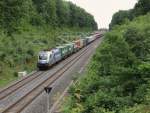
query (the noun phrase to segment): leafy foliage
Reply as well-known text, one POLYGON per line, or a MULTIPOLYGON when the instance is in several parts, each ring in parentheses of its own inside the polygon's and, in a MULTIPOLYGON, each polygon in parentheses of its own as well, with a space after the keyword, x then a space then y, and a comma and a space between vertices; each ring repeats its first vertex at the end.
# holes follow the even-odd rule
POLYGON ((120 10, 120 11, 114 14, 112 18, 111 22, 109 26, 110 26, 110 30, 114 25, 120 25, 124 23, 127 19, 131 20, 132 18, 131 14, 129 13, 133 10, 127 11, 120 10))
POLYGON ((36 69, 37 59, 38 52, 44 49, 55 47, 57 45, 59 45, 66 42, 61 42, 60 39, 61 37, 64 40, 73 41, 71 40, 77 39, 75 38, 83 35, 81 34, 86 34, 90 31, 89 30, 76 28, 60 28, 62 29, 57 28, 53 29, 48 27, 43 28, 43 29, 31 26, 27 29, 29 29, 29 31, 25 31, 20 34, 16 33, 14 35, 14 32, 11 36, 7 36, 4 32, 0 33, 0 87, 5 85, 12 81, 12 80, 17 79, 17 72, 26 70, 27 72, 31 72, 31 71, 36 69))
POLYGON ((3 0, 1 1, 0 2, 0 24, 3 30, 4 28, 8 35, 11 35, 11 33, 19 31, 20 33, 20 29, 25 27, 28 28, 29 27, 25 25, 27 25, 43 26, 47 25, 51 27, 65 27, 63 26, 69 27, 73 27, 77 25, 75 24, 79 25, 76 27, 86 27, 90 28, 97 29, 97 25, 93 17, 83 9, 75 5, 70 2, 66 2, 61 0, 3 0), (71 14, 73 14, 75 18, 72 18, 71 14))
POLYGON ((83 9, 70 2, 68 2, 61 0, 0 0, 0 86, 6 84, 10 81, 16 79, 17 72, 24 70, 30 71, 36 68, 37 55, 39 50, 46 48, 51 48, 62 43, 59 38, 62 38, 68 40, 73 40, 77 36, 82 34, 82 32, 86 32, 97 29, 97 25, 92 15, 88 13, 83 9))
POLYGON ((130 22, 129 21, 119 26, 114 27, 112 31, 108 32, 105 36, 102 43, 97 50, 90 64, 89 65, 88 70, 82 78, 75 85, 71 87, 70 91, 70 96, 68 100, 69 105, 64 109, 64 113, 146 113, 150 112, 149 107, 150 103, 149 99, 150 93, 149 94, 150 89, 149 85, 150 81, 150 50, 150 23, 149 25, 150 18, 150 14, 136 18, 130 22))
POLYGON ((135 16, 142 15, 143 15, 147 14, 150 10, 150 0, 139 0, 137 4, 136 3, 134 10, 133 8, 135 15, 135 16))
POLYGON ((138 0, 138 1, 133 9, 131 9, 126 11, 122 11, 122 10, 114 14, 112 20, 110 24, 110 29, 111 29, 116 25, 120 25, 129 20, 133 20, 134 18, 138 16, 148 14, 146 13, 150 12, 150 0, 138 0))

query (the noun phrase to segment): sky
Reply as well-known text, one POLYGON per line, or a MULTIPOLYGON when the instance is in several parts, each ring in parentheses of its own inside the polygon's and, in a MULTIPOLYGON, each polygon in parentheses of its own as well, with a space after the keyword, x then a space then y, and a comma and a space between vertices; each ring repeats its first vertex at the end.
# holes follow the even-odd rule
POLYGON ((136 0, 65 0, 67 1, 71 1, 77 5, 85 9, 85 10, 93 15, 95 19, 98 24, 98 27, 101 28, 107 28, 109 27, 109 23, 111 22, 112 17, 114 13, 120 10, 127 10, 133 8, 135 4, 138 1, 136 0))

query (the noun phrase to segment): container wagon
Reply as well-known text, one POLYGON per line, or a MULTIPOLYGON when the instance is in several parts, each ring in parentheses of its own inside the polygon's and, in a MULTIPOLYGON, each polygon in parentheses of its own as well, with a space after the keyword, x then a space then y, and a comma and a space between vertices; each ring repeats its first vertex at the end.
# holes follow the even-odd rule
POLYGON ((67 45, 63 45, 63 46, 56 47, 60 50, 62 59, 66 58, 69 54, 68 46, 67 45))
POLYGON ((77 51, 81 48, 81 44, 80 40, 77 40, 73 42, 75 44, 76 50, 77 51))
POLYGON ((83 38, 82 41, 83 41, 82 44, 83 42, 83 47, 85 47, 88 43, 88 39, 87 38, 83 38))
POLYGON ((55 48, 48 50, 46 50, 39 52, 38 59, 37 67, 40 69, 49 67, 58 62, 64 59, 73 53, 77 52, 77 51, 91 43, 98 38, 100 38, 101 34, 100 33, 96 33, 88 37, 82 38, 78 40, 76 40, 71 43, 65 44, 61 46, 59 46, 55 48))
POLYGON ((90 36, 85 38, 89 39, 88 40, 88 44, 94 41, 95 40, 93 36, 90 36))
POLYGON ((68 50, 68 55, 72 54, 74 51, 74 43, 69 43, 64 45, 67 46, 68 50))

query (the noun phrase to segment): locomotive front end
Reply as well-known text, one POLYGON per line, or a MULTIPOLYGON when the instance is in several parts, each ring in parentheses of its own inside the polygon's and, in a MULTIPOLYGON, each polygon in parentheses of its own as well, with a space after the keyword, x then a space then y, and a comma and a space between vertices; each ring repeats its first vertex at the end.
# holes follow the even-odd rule
POLYGON ((44 51, 43 51, 39 53, 38 57, 38 61, 37 66, 39 69, 46 68, 49 66, 49 53, 44 51))

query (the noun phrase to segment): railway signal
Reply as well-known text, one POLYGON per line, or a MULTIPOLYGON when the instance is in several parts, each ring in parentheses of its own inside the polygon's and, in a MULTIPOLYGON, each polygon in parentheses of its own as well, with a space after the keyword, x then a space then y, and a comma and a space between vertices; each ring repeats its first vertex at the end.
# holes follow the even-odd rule
POLYGON ((52 89, 52 87, 45 87, 44 89, 47 94, 51 94, 50 93, 52 89))
POLYGON ((49 95, 52 89, 52 87, 45 87, 44 89, 47 95, 47 113, 49 113, 50 107, 50 95, 49 95))

